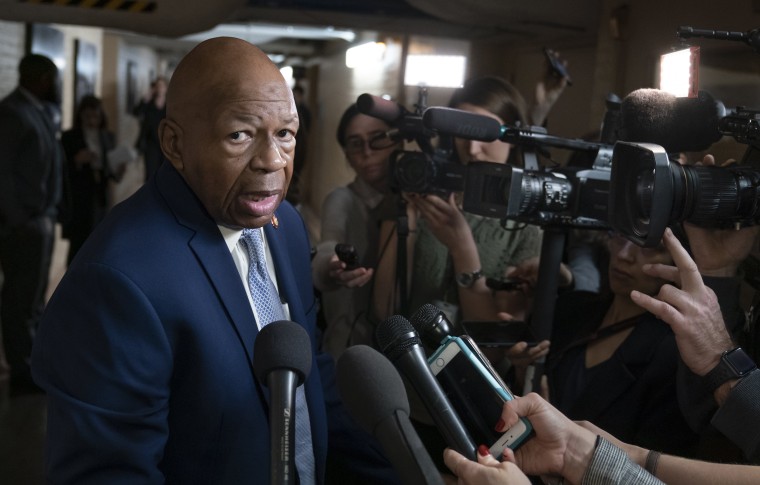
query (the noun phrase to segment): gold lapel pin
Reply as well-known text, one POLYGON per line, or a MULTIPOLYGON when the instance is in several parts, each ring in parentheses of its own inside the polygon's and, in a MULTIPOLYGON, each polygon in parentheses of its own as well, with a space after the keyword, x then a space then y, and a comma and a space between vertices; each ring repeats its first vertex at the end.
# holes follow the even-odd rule
POLYGON ((275 230, 279 228, 279 223, 278 219, 276 215, 273 215, 271 219, 271 223, 275 230))

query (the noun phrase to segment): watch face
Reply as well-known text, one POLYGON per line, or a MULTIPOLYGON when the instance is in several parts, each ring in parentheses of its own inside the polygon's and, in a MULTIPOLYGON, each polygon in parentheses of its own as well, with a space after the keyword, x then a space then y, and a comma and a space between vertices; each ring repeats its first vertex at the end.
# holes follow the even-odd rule
POLYGON ((740 347, 724 355, 725 361, 734 369, 737 375, 743 376, 750 372, 756 368, 756 364, 740 347))
POLYGON ((459 284, 462 286, 467 287, 471 286, 473 282, 473 278, 471 274, 467 273, 461 273, 463 274, 459 274, 457 279, 459 284))
POLYGON ((472 286, 474 282, 482 276, 481 269, 471 273, 461 273, 457 275, 456 280, 459 285, 463 287, 468 288, 472 286))

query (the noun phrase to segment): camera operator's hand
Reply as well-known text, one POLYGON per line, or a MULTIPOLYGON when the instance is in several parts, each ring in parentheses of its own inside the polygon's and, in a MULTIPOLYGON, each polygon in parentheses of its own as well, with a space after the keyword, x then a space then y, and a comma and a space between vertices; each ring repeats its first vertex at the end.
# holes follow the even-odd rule
MULTIPOLYGON (((724 230, 703 228, 684 222, 684 229, 687 234, 692 254, 701 274, 705 276, 722 277, 732 277, 736 275, 739 265, 749 254, 755 246, 760 230, 760 226, 747 227, 739 230, 729 229, 724 230)), ((715 166, 715 160, 712 155, 706 155, 698 165, 715 166)), ((730 166, 735 160, 728 160, 720 166, 730 166)))
POLYGON ((341 286, 352 288, 363 286, 372 279, 373 272, 373 268, 358 267, 351 270, 346 270, 346 264, 339 259, 337 255, 333 255, 328 264, 328 273, 333 282, 341 286))
POLYGON ((699 227, 685 222, 683 226, 688 237, 690 248, 700 273, 705 276, 722 277, 733 277, 737 275, 738 267, 747 257, 755 246, 760 230, 760 226, 754 226, 743 228, 738 230, 732 229, 719 230, 699 227))
POLYGON ((646 274, 664 279, 674 284, 664 284, 654 298, 634 290, 630 297, 637 304, 670 325, 675 335, 677 344, 682 360, 695 374, 703 376, 717 365, 723 352, 734 347, 724 323, 720 308, 715 293, 703 283, 702 277, 695 263, 669 228, 665 231, 663 242, 674 260, 676 267, 660 264, 645 264, 642 269, 646 274))
POLYGON ((467 251, 477 251, 470 227, 462 212, 459 208, 455 199, 455 195, 451 193, 447 200, 431 195, 417 195, 413 200, 422 218, 426 221, 428 227, 438 240, 447 247, 455 258, 456 252, 467 251))

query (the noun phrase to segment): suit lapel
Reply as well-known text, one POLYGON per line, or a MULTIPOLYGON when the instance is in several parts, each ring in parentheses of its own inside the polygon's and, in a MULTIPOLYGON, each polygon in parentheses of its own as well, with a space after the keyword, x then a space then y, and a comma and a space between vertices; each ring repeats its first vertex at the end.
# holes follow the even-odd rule
POLYGON ((217 233, 210 238, 206 234, 198 233, 191 239, 189 243, 215 290, 217 296, 224 307, 246 353, 248 361, 251 366, 253 361, 253 343, 258 332, 258 328, 243 285, 229 251, 223 240, 218 228, 214 227, 217 233), (221 244, 217 239, 222 239, 221 244))
POLYGON ((243 346, 252 372, 253 343, 258 330, 244 287, 231 255, 217 226, 176 170, 168 163, 163 163, 154 178, 160 193, 168 193, 164 198, 177 218, 178 222, 192 231, 188 244, 207 276, 215 292, 243 346))

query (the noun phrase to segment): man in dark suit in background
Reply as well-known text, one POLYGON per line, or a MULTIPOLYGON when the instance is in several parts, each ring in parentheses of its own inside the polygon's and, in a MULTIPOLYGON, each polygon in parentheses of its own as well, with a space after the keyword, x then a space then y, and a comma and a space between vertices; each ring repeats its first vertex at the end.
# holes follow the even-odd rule
POLYGON ((2 328, 4 348, 11 368, 11 391, 23 392, 38 390, 31 379, 29 359, 32 347, 32 336, 43 310, 54 241, 54 228, 61 191, 61 174, 63 157, 51 112, 59 103, 59 80, 57 67, 50 59, 41 55, 31 54, 24 57, 19 64, 19 83, 17 88, 0 102, 0 263, 4 277, 2 292, 0 299, 0 324, 2 328))
POLYGON ((171 80, 167 100, 167 116, 160 128, 162 148, 168 161, 133 197, 114 208, 87 240, 48 304, 34 347, 32 365, 35 379, 49 394, 46 478, 54 483, 142 483, 221 484, 266 483, 270 472, 267 390, 255 379, 252 366, 254 344, 267 303, 247 291, 248 266, 264 260, 279 293, 279 301, 286 318, 303 326, 312 338, 313 369, 304 385, 310 423, 314 469, 311 481, 298 473, 302 483, 324 483, 328 452, 339 456, 370 484, 397 480, 384 457, 370 443, 372 437, 357 430, 338 399, 331 356, 317 352, 316 305, 310 272, 310 247, 304 222, 284 198, 291 178, 298 119, 292 93, 276 67, 261 50, 239 39, 217 38, 199 44, 180 62, 171 80), (241 234, 259 233, 265 243, 265 257, 249 256, 241 234))

